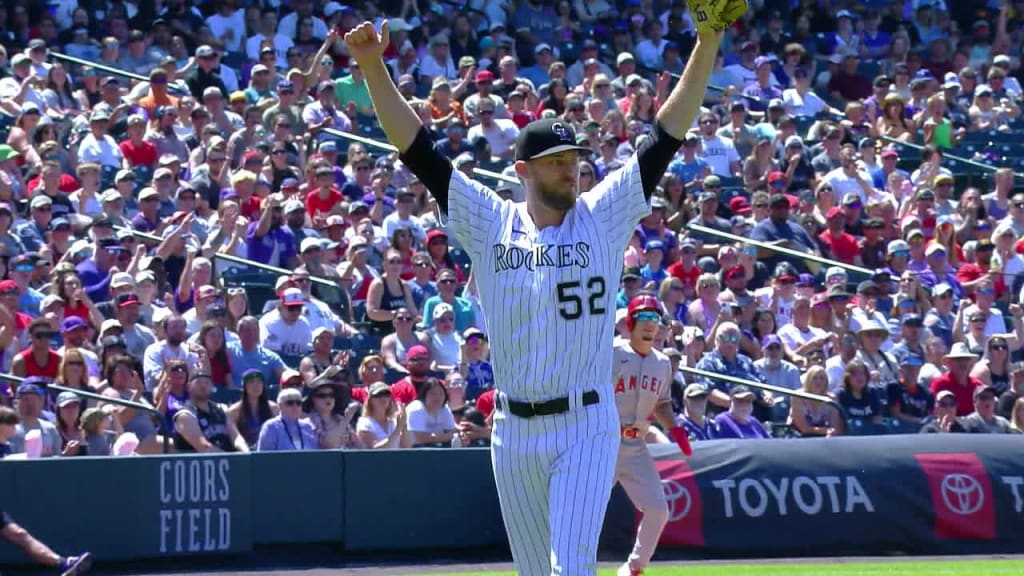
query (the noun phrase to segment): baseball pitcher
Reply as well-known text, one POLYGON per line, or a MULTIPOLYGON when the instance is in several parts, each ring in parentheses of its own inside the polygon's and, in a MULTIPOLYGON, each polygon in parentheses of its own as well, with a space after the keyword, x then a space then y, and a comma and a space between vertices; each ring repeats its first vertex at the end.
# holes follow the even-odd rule
POLYGON ((662 307, 654 295, 642 294, 634 297, 627 307, 627 322, 630 332, 629 339, 619 338, 614 343, 613 378, 616 405, 619 413, 621 438, 615 476, 642 515, 633 549, 627 561, 618 571, 618 576, 634 576, 642 573, 650 561, 662 531, 669 517, 669 512, 660 477, 646 446, 649 419, 652 415, 677 443, 686 456, 691 453, 688 437, 684 429, 676 426, 671 401, 672 368, 669 358, 654 347, 659 330, 663 324, 662 307))
POLYGON ((344 36, 348 49, 362 70, 381 127, 400 152, 401 161, 427 185, 449 227, 473 259, 481 305, 488 321, 496 387, 491 459, 503 517, 518 575, 596 575, 598 541, 614 477, 620 434, 611 379, 616 288, 626 245, 638 221, 650 212, 650 197, 699 109, 722 37, 722 31, 746 10, 745 0, 697 0, 699 39, 680 83, 661 106, 653 132, 632 158, 585 195, 579 196, 579 155, 590 150, 578 146, 572 124, 558 118, 535 121, 521 130, 516 142, 514 169, 526 192, 526 203, 512 203, 459 171, 435 147, 416 113, 397 89, 381 56, 390 41, 386 20, 378 31, 370 21, 362 24, 344 36))

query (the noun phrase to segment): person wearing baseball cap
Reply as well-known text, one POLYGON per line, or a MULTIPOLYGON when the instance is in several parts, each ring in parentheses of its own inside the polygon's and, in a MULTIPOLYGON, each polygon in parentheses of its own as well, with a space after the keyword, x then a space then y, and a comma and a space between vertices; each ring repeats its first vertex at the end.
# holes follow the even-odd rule
POLYGON ((733 385, 729 393, 729 409, 715 417, 715 438, 750 439, 766 439, 770 437, 764 426, 753 414, 755 395, 751 389, 744 385, 733 385))
POLYGON ((309 321, 303 314, 307 303, 301 289, 292 287, 284 290, 276 308, 265 314, 259 319, 260 337, 265 348, 282 354, 303 355, 309 352, 312 348, 312 328, 309 321))
POLYGON ((710 392, 705 385, 698 383, 690 383, 685 388, 683 394, 683 403, 684 409, 678 417, 677 421, 685 430, 689 437, 690 442, 713 439, 714 425, 711 419, 706 417, 707 401, 710 392))

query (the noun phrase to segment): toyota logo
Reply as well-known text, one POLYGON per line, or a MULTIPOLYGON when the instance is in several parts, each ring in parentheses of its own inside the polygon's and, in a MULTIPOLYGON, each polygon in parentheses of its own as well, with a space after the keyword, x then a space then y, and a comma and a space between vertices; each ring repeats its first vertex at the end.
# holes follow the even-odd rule
POLYGON ((978 480, 970 475, 958 473, 952 473, 944 476, 941 482, 940 490, 943 502, 948 509, 957 515, 969 515, 978 511, 984 504, 984 492, 978 480))
POLYGON ((676 481, 668 480, 662 482, 664 494, 668 503, 669 511, 669 521, 674 522, 684 519, 688 514, 692 505, 692 498, 686 487, 676 481))

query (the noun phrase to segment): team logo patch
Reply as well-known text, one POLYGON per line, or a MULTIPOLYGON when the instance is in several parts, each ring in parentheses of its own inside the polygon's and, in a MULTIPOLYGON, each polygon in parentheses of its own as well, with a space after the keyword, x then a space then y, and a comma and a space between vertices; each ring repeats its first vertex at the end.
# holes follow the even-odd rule
POLYGON ((571 142, 572 140, 569 131, 564 124, 557 122, 552 124, 551 128, 554 133, 558 136, 560 140, 567 142, 571 142))

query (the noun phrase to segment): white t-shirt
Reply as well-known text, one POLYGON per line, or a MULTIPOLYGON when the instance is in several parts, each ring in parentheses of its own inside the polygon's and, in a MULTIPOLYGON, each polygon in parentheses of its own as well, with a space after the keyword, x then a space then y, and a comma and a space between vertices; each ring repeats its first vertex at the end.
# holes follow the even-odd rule
POLYGON ((342 319, 335 314, 325 302, 318 300, 307 300, 306 305, 303 310, 302 317, 307 320, 312 331, 322 327, 327 329, 333 333, 342 325, 342 319))
MULTIPOLYGON (((393 433, 396 428, 396 423, 394 419, 389 419, 386 431, 375 419, 363 416, 358 419, 356 426, 357 433, 368 432, 374 435, 375 442, 379 442, 386 439, 393 433)), ((390 448, 400 448, 400 435, 396 435, 387 447, 390 448)))
MULTIPOLYGON (((86 204, 85 211, 86 215, 92 217, 97 216, 103 213, 102 206, 94 193, 88 200, 86 204)), ((77 214, 79 211, 79 204, 81 193, 79 190, 68 195, 74 210, 77 214)))
POLYGON ((417 432, 439 434, 454 430, 456 425, 453 414, 447 404, 443 405, 441 409, 432 414, 428 412, 423 402, 419 400, 415 400, 407 406, 406 410, 408 419, 408 430, 411 432, 417 432))
POLYGON ((489 128, 485 128, 481 125, 474 126, 468 131, 467 140, 471 142, 476 138, 482 136, 487 140, 490 146, 492 155, 497 156, 502 156, 514 145, 519 132, 518 127, 510 120, 497 118, 499 119, 494 119, 494 124, 489 128))
POLYGON ((90 162, 117 169, 121 167, 122 155, 117 143, 110 135, 104 135, 102 139, 98 139, 91 133, 84 138, 80 144, 78 152, 78 158, 80 163, 90 162))
MULTIPOLYGON (((280 19, 277 34, 289 38, 296 38, 298 16, 298 12, 292 12, 280 19)), ((313 36, 319 39, 323 39, 327 37, 329 31, 325 22, 317 16, 312 16, 313 26, 313 36)))
POLYGON ((397 212, 393 212, 384 218, 382 224, 386 238, 392 238, 395 230, 403 227, 409 229, 417 240, 421 241, 425 241, 425 233, 417 217, 413 216, 406 220, 400 219, 397 212))
MULTIPOLYGON (((986 339, 999 334, 1004 334, 1008 333, 1003 315, 1001 311, 995 307, 991 307, 988 315, 988 319, 985 328, 984 335, 986 339)), ((964 318, 969 318, 975 312, 981 309, 976 305, 971 305, 965 312, 964 318)))
POLYGON ((805 94, 801 96, 796 89, 787 89, 783 91, 783 100, 787 113, 792 116, 815 116, 820 112, 826 109, 827 105, 815 92, 809 91, 805 94))
POLYGON ((702 145, 702 150, 700 156, 709 166, 713 174, 720 176, 731 177, 733 173, 730 166, 732 162, 740 162, 740 157, 731 139, 717 135, 710 138, 703 138, 702 145))
POLYGON ((778 329, 777 334, 789 350, 795 350, 816 338, 826 334, 824 330, 809 325, 807 331, 803 332, 793 324, 790 323, 778 329))
POLYGON ((443 336, 432 330, 429 336, 430 345, 434 351, 433 358, 440 366, 451 366, 458 365, 461 361, 461 347, 463 343, 462 339, 455 333, 443 336))
POLYGON ((308 353, 312 346, 312 331, 309 321, 303 317, 299 317, 296 322, 290 325, 286 324, 281 317, 279 310, 275 309, 262 316, 259 320, 260 336, 264 347, 279 353, 294 355, 300 355, 308 353))
MULTIPOLYGON (((283 69, 287 68, 287 50, 295 45, 291 39, 276 33, 272 39, 275 56, 275 64, 277 68, 283 69)), ((259 60, 259 52, 262 42, 267 39, 267 35, 257 34, 250 37, 246 42, 246 53, 249 59, 254 60, 259 60)))
POLYGON ((786 326, 792 324, 793 314, 793 307, 795 300, 795 296, 789 299, 786 299, 780 296, 777 300, 776 322, 777 326, 777 332, 782 330, 786 326))
MULTIPOLYGON (((836 205, 841 205, 842 198, 849 193, 853 193, 857 194, 861 201, 862 205, 866 205, 869 200, 865 194, 864 190, 855 177, 848 176, 842 167, 833 170, 824 176, 824 180, 832 185, 836 205)), ((864 181, 870 183, 872 180, 870 175, 861 171, 860 176, 864 181)))
POLYGON ((240 52, 242 48, 242 43, 246 26, 244 14, 244 10, 240 9, 227 16, 225 16, 218 12, 206 19, 206 24, 210 29, 213 36, 220 39, 228 52, 240 52))

